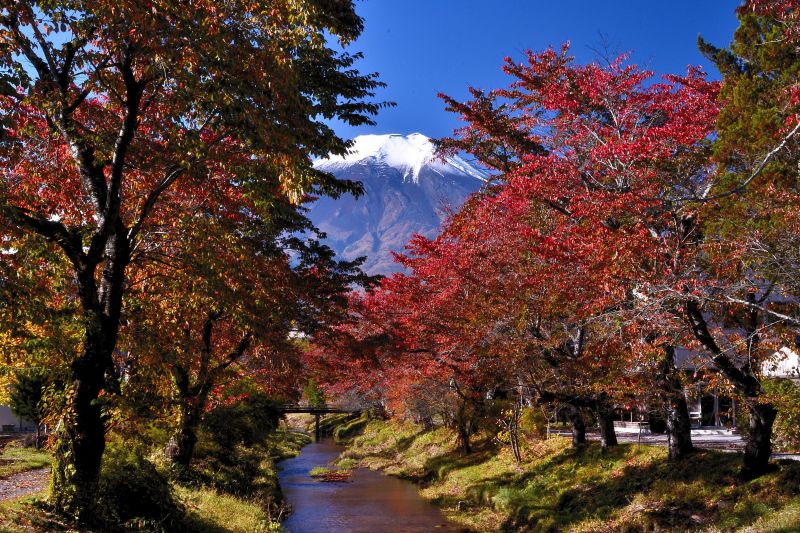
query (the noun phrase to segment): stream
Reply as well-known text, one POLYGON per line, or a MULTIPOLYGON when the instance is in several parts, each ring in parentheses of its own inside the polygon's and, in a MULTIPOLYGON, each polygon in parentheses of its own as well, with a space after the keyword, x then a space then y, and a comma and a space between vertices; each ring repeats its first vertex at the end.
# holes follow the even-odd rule
POLYGON ((293 511, 282 524, 289 533, 393 533, 442 531, 451 532, 462 531, 448 521, 436 507, 422 499, 413 483, 388 476, 372 470, 360 468, 353 470, 352 481, 328 483, 316 481, 309 476, 309 471, 316 466, 326 466, 345 449, 329 438, 305 446, 299 456, 280 462, 279 481, 287 502, 293 511))

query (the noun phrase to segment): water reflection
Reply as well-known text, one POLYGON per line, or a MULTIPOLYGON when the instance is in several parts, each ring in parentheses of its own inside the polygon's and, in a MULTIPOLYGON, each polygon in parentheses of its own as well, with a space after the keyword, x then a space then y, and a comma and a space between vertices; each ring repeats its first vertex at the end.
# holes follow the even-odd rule
POLYGON ((353 473, 353 481, 348 483, 324 483, 313 480, 307 473, 315 466, 325 466, 339 455, 343 448, 337 445, 329 438, 306 446, 299 456, 282 462, 279 480, 288 503, 292 506, 293 512, 283 524, 289 533, 382 533, 431 532, 442 531, 453 532, 462 530, 449 523, 437 508, 423 500, 412 483, 388 476, 366 469, 356 469, 353 473))

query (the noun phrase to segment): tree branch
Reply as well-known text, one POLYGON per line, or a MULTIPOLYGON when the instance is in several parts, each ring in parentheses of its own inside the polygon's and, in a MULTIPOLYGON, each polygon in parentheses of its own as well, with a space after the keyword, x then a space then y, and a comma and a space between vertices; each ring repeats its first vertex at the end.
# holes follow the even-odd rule
POLYGON ((77 269, 82 269, 85 264, 86 257, 83 251, 81 239, 78 234, 67 229, 65 225, 60 222, 49 220, 40 215, 32 213, 26 209, 14 206, 2 206, 0 208, 5 216, 19 227, 36 233, 57 244, 64 252, 77 269))
POLYGON ((140 232, 145 221, 152 210, 161 194, 179 177, 184 170, 182 167, 176 167, 167 174, 148 194, 137 218, 130 230, 128 236, 129 243, 133 243, 140 232))

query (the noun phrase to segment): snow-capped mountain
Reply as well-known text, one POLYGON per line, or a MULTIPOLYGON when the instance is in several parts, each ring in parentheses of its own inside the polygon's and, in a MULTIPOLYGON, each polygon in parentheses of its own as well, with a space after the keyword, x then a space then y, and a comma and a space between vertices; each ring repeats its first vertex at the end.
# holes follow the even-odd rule
POLYGON ((309 215, 314 224, 327 234, 327 242, 342 258, 350 260, 360 256, 368 256, 364 268, 370 274, 388 274, 402 269, 393 262, 391 251, 400 251, 415 232, 432 238, 437 234, 446 215, 446 208, 458 209, 469 195, 481 187, 489 175, 456 156, 437 159, 430 138, 418 133, 408 135, 364 135, 355 138, 350 153, 343 157, 334 156, 317 162, 315 166, 340 178, 363 182, 365 194, 357 199, 348 194, 336 200, 324 197, 312 204, 309 215))

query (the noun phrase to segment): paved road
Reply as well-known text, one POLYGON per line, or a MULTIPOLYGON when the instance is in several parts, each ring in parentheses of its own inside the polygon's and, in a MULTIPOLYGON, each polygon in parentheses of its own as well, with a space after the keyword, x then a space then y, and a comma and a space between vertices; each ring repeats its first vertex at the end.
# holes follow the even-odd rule
POLYGON ((12 475, 6 478, 0 479, 0 501, 16 499, 25 496, 38 492, 46 488, 50 478, 50 467, 32 470, 12 475))
MULTIPOLYGON (((741 435, 733 433, 721 432, 717 433, 704 430, 692 431, 692 441, 694 446, 698 448, 711 449, 733 452, 743 451, 745 443, 741 435)), ((641 444, 661 446, 667 446, 667 434, 658 434, 642 433, 641 438, 641 444)), ((619 442, 639 442, 638 431, 621 431, 617 427, 617 437, 619 442)), ((785 459, 800 460, 800 454, 784 453, 774 453, 772 457, 776 459, 785 459)), ((586 437, 590 440, 600 440, 599 432, 587 430, 586 437)), ((568 431, 559 430, 555 433, 566 436, 572 436, 568 431)))

